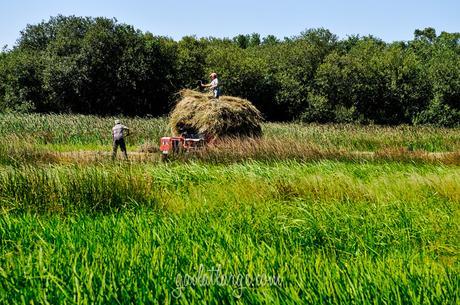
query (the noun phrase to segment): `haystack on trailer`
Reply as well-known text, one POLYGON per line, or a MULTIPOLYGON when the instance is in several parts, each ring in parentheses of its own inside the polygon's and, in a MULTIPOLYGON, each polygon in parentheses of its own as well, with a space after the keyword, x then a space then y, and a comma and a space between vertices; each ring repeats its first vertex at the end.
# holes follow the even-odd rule
POLYGON ((169 123, 174 136, 161 138, 160 143, 160 149, 164 155, 185 150, 195 149, 205 144, 218 139, 227 138, 242 138, 247 137, 256 138, 262 135, 261 123, 263 119, 261 113, 252 103, 245 99, 229 96, 222 96, 217 100, 211 95, 191 90, 183 90, 179 93, 181 97, 170 115, 169 123))

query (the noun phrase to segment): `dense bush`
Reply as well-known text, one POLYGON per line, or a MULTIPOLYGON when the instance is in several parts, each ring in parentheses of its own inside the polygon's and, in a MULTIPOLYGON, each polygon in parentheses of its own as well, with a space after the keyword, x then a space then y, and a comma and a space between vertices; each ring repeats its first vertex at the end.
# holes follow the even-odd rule
POLYGON ((431 87, 427 79, 421 62, 413 52, 406 51, 404 44, 396 43, 387 45, 373 39, 365 39, 360 41, 346 54, 340 54, 336 52, 331 53, 317 71, 316 76, 316 84, 321 95, 326 97, 327 110, 333 112, 332 119, 338 121, 344 120, 340 114, 340 109, 348 109, 350 119, 372 121, 378 123, 394 124, 410 122, 413 116, 424 108, 431 97, 431 87))
POLYGON ((0 73, 3 77, 1 103, 4 109, 21 109, 26 105, 41 112, 71 112, 101 114, 123 113, 128 114, 159 114, 167 111, 171 93, 177 89, 173 82, 177 59, 177 44, 168 38, 156 37, 148 33, 144 34, 127 25, 119 24, 114 19, 68 17, 58 16, 47 22, 29 26, 23 31, 16 47, 5 55, 0 64, 0 73))
POLYGON ((28 25, 22 32, 16 46, 0 53, 0 112, 23 111, 105 114, 148 115, 158 116, 168 112, 177 97, 176 92, 183 88, 195 88, 198 80, 206 81, 211 71, 219 72, 223 93, 249 99, 262 111, 267 119, 280 121, 299 120, 310 122, 353 122, 387 124, 424 123, 452 126, 459 125, 460 101, 460 33, 442 33, 438 36, 433 28, 416 30, 412 41, 387 43, 371 36, 367 37, 351 36, 342 40, 325 29, 311 29, 293 37, 280 40, 272 35, 261 38, 259 34, 239 35, 231 39, 185 37, 178 41, 135 30, 132 26, 118 23, 116 19, 57 16, 36 25, 28 25))

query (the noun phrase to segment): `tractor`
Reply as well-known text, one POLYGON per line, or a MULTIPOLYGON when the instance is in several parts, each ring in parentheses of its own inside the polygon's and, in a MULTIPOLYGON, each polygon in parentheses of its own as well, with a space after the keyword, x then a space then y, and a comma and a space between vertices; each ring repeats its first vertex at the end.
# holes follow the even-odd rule
POLYGON ((205 142, 204 138, 198 137, 187 137, 183 136, 173 137, 162 137, 160 140, 160 150, 162 154, 162 159, 165 160, 169 157, 168 156, 191 151, 195 151, 204 146, 205 142))

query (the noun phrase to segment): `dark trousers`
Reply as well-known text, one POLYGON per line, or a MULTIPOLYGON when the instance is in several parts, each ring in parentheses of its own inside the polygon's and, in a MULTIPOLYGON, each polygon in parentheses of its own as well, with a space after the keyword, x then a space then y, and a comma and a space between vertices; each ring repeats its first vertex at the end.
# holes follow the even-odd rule
POLYGON ((112 160, 115 159, 117 152, 118 146, 120 146, 120 148, 126 160, 127 159, 128 159, 127 153, 126 146, 124 139, 123 138, 119 140, 114 140, 113 143, 112 160))

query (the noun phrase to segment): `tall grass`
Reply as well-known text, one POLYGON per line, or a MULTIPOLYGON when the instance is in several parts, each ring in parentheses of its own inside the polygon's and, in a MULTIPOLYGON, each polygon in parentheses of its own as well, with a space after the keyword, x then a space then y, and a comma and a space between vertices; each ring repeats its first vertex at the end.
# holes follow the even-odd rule
MULTIPOLYGON (((460 132, 459 128, 454 129, 417 126, 401 126, 397 127, 346 125, 327 125, 283 123, 266 123, 262 125, 264 137, 269 140, 286 141, 295 141, 306 145, 324 150, 371 151, 393 148, 399 149, 420 150, 431 152, 460 151, 460 132)), ((111 140, 110 130, 113 125, 114 117, 108 117, 104 118, 92 116, 72 115, 22 115, 0 114, 0 139, 11 134, 29 141, 33 138, 38 144, 50 146, 54 149, 64 150, 85 149, 99 149, 110 144, 111 140)), ((122 118, 123 123, 132 129, 132 134, 127 143, 134 146, 139 146, 145 143, 157 144, 160 137, 171 134, 166 118, 122 118)))
MULTIPOLYGON (((89 148, 110 145, 111 139, 111 129, 114 125, 115 117, 100 117, 84 115, 51 115, 29 114, 25 115, 17 114, 0 114, 0 136, 3 137, 13 134, 18 137, 28 140, 33 139, 39 144, 44 145, 62 145, 72 147, 89 148)), ((153 139, 159 142, 159 137, 169 133, 165 118, 152 118, 148 119, 116 117, 122 120, 123 124, 128 126, 132 131, 128 141, 133 145, 140 145, 153 139)))
POLYGON ((202 206, 204 202, 210 202, 213 207, 213 201, 225 202, 229 200, 245 202, 266 202, 274 200, 301 200, 340 202, 368 202, 375 205, 397 200, 417 203, 427 198, 460 203, 460 172, 458 166, 447 167, 434 165, 353 163, 345 163, 330 161, 322 161, 318 163, 301 163, 293 161, 267 163, 253 162, 224 166, 194 163, 153 166, 149 165, 109 164, 105 165, 34 167, 26 166, 21 168, 1 167, 0 176, 0 197, 4 208, 36 212, 45 211, 50 207, 53 211, 56 205, 69 212, 86 210, 109 211, 121 207, 125 204, 161 206, 168 210, 181 209, 190 205, 202 206))
POLYGON ((159 137, 169 133, 165 119, 123 118, 124 123, 134 131, 128 141, 131 162, 110 162, 110 130, 114 118, 68 115, 0 115, 0 304, 154 304, 158 303, 207 304, 458 304, 460 299, 460 133, 458 129, 401 126, 395 127, 340 125, 263 124, 264 138, 257 140, 226 140, 164 163, 159 162, 159 154, 135 152, 156 147, 159 137), (262 275, 275 282, 250 285, 243 281, 232 281, 222 284, 202 282, 216 270, 226 276, 243 276, 254 280, 262 275))
POLYGON ((460 164, 460 151, 452 152, 429 152, 418 150, 410 150, 406 148, 393 148, 381 149, 374 151, 356 151, 343 149, 329 148, 322 147, 317 144, 289 139, 268 139, 227 139, 208 145, 203 149, 193 152, 176 156, 175 159, 184 160, 197 160, 219 164, 226 163, 241 162, 247 160, 254 160, 270 162, 274 161, 291 160, 303 161, 334 160, 361 162, 371 161, 384 162, 392 161, 426 163, 455 164, 460 164))
MULTIPOLYGON (((240 162, 248 159, 269 161, 294 159, 306 161, 326 159, 359 161, 364 160, 388 160, 426 162, 437 162, 447 164, 460 164, 460 129, 400 126, 396 127, 346 125, 313 125, 266 123, 263 127, 264 138, 257 140, 229 140, 217 143, 196 154, 181 156, 181 159, 191 159, 217 163, 240 162), (434 155, 429 152, 450 153, 434 155)), ((111 148, 111 129, 114 120, 113 116, 105 118, 91 116, 73 115, 8 115, 0 115, 0 164, 45 163, 76 163, 103 162, 109 159, 108 155, 111 148), (97 154, 86 153, 88 151, 97 151, 97 154)), ((131 128, 132 134, 127 140, 129 152, 150 152, 151 156, 136 154, 131 156, 134 161, 159 162, 158 145, 160 136, 171 134, 165 118, 148 119, 140 118, 122 118, 123 122, 131 128)))
POLYGON ((346 214, 331 222, 332 216, 340 216, 337 211, 332 211, 327 219, 304 206, 297 218, 307 222, 303 229, 298 222, 287 222, 282 218, 272 218, 266 213, 247 214, 251 210, 239 209, 219 213, 199 214, 163 215, 150 212, 115 214, 95 218, 84 216, 68 218, 64 221, 54 216, 46 219, 27 216, 2 218, 0 229, 3 235, 0 272, 0 302, 7 304, 24 303, 56 304, 73 303, 85 304, 174 303, 188 304, 195 303, 220 304, 225 303, 318 304, 456 304, 459 300, 459 274, 458 263, 453 264, 450 252, 436 253, 450 246, 435 239, 432 247, 406 241, 421 228, 412 229, 410 222, 419 218, 409 213, 405 216, 396 215, 395 224, 387 228, 376 222, 360 221, 360 215, 348 209, 346 214), (220 267, 222 274, 260 275, 276 276, 280 279, 277 286, 246 287, 244 282, 221 286, 204 284, 186 285, 177 280, 187 275, 196 276, 200 273, 200 265, 207 271, 220 267), (347 231, 351 232, 348 240, 355 240, 359 248, 329 248, 335 241, 347 235, 347 231), (375 253, 374 245, 387 243, 388 253, 375 253), (324 227, 342 227, 343 232, 325 232, 324 227), (402 241, 396 233, 406 237, 402 241))
POLYGON ((309 143, 313 146, 331 149, 337 149, 359 151, 374 151, 392 148, 403 148, 411 150, 421 150, 430 152, 443 151, 460 151, 460 130, 457 128, 442 128, 426 126, 410 126, 406 125, 394 126, 385 126, 371 125, 367 126, 348 124, 329 124, 325 125, 311 124, 285 123, 269 123, 264 126, 263 132, 266 137, 283 140, 288 139, 309 143))
MULTIPOLYGON (((409 151, 405 149, 391 149, 372 152, 358 152, 338 150, 323 150, 293 141, 263 140, 247 140, 229 139, 200 149, 196 151, 191 151, 170 156, 166 161, 175 162, 198 162, 212 164, 228 164, 245 162, 249 160, 255 160, 267 163, 289 160, 303 162, 308 162, 324 160, 332 160, 350 162, 381 162, 385 163, 391 161, 422 164, 438 164, 453 165, 460 164, 460 152, 431 153, 420 151, 409 151)), ((16 140, 5 144, 0 147, 0 164, 20 167, 26 164, 33 166, 72 164, 102 164, 107 165, 114 164, 111 160, 111 152, 108 148, 97 151, 79 151, 57 152, 31 143, 23 140, 16 140)), ((136 164, 148 163, 153 165, 163 163, 159 149, 152 149, 150 145, 145 150, 135 151, 129 150, 129 163, 136 164)), ((123 157, 119 154, 120 162, 123 157)))
POLYGON ((102 166, 7 169, 3 169, 1 188, 3 212, 0 222, 0 302, 10 304, 34 301, 38 303, 206 303, 336 304, 454 304, 459 301, 460 211, 460 174, 458 167, 400 164, 352 164, 325 161, 318 163, 281 162, 269 165, 255 162, 228 166, 189 164, 157 167, 148 165, 116 168, 102 166), (183 278, 187 275, 198 276, 202 267, 208 274, 219 267, 223 274, 260 275, 275 276, 278 280, 277 285, 248 287, 238 282, 220 286, 195 283, 184 285, 183 278), (49 210, 56 203, 62 203, 61 210, 49 210), (141 207, 148 201, 153 208, 141 207), (109 213, 117 209, 123 213, 109 213))

